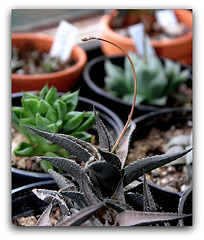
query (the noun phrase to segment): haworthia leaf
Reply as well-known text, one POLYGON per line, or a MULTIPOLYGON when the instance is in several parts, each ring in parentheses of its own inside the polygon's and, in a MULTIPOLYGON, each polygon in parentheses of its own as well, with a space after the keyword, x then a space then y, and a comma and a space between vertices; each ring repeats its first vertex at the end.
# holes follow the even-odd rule
POLYGON ((89 178, 87 175, 79 165, 75 162, 69 159, 53 157, 41 157, 42 160, 47 161, 58 167, 69 174, 72 177, 76 180, 80 187, 83 192, 87 191, 88 188, 90 188, 93 193, 92 193, 93 195, 96 191, 89 178))
POLYGON ((63 120, 67 112, 67 107, 66 105, 62 100, 58 99, 54 102, 54 106, 57 111, 59 119, 63 120))
POLYGON ((73 201, 81 208, 87 207, 88 205, 85 198, 84 194, 78 192, 72 191, 61 191, 61 193, 65 198, 66 200, 66 197, 72 200, 73 201))
POLYGON ((185 217, 189 217, 191 215, 180 214, 174 213, 170 213, 152 212, 148 212, 130 211, 125 211, 127 212, 123 212, 116 216, 116 225, 121 226, 126 226, 145 225, 149 225, 153 223, 157 223, 166 222, 173 220, 177 220, 181 219, 185 217))
POLYGON ((121 164, 120 160, 116 154, 109 152, 104 151, 99 148, 98 149, 98 150, 101 155, 104 159, 106 161, 117 167, 119 169, 121 168, 121 164))
POLYGON ((68 133, 75 130, 75 129, 79 127, 83 120, 84 116, 84 112, 78 112, 74 111, 76 112, 70 112, 66 115, 64 119, 67 122, 64 124, 63 131, 64 133, 68 133))
POLYGON ((111 206, 113 208, 118 212, 128 211, 132 210, 132 207, 127 204, 117 200, 111 199, 105 199, 107 205, 111 206))
POLYGON ((122 169, 125 164, 126 158, 128 153, 130 138, 135 128, 135 124, 132 120, 130 123, 130 124, 127 129, 125 133, 119 143, 115 151, 116 155, 118 156, 121 161, 121 167, 122 169))
POLYGON ((119 181, 121 178, 121 174, 119 170, 113 165, 108 162, 104 161, 97 161, 88 165, 88 170, 93 174, 94 174, 97 180, 101 191, 104 197, 105 196, 112 196, 115 191, 119 181))
POLYGON ((157 210, 156 205, 153 198, 149 187, 146 181, 146 175, 144 174, 143 190, 143 211, 147 211, 156 212, 157 210))
POLYGON ((98 132, 99 138, 99 142, 100 148, 106 151, 111 151, 112 148, 114 143, 112 137, 109 132, 108 130, 102 121, 98 116, 95 110, 95 107, 94 110, 96 122, 96 124, 98 132))
POLYGON ((121 180, 120 180, 116 189, 112 197, 111 198, 111 199, 121 201, 119 202, 125 203, 124 186, 123 188, 123 180, 121 177, 121 180))
POLYGON ((49 169, 48 171, 49 173, 53 178, 57 184, 59 188, 64 190, 68 189, 67 190, 71 188, 76 190, 76 188, 74 184, 69 180, 63 176, 64 175, 58 173, 52 169, 49 169))
POLYGON ((53 105, 56 100, 58 99, 58 95, 57 90, 56 88, 52 86, 47 93, 45 97, 45 100, 51 105, 53 105))
POLYGON ((93 145, 88 142, 86 142, 80 139, 70 135, 60 134, 59 135, 69 139, 73 141, 74 142, 75 142, 88 151, 91 155, 95 157, 96 159, 101 160, 101 157, 99 153, 97 148, 93 145))
POLYGON ((92 156, 89 152, 78 144, 67 137, 63 137, 65 136, 61 134, 55 134, 42 131, 36 129, 28 126, 28 128, 29 128, 36 133, 46 139, 58 145, 63 148, 71 154, 75 156, 80 160, 84 162, 87 162, 92 156))
POLYGON ((131 164, 124 168, 124 182, 125 186, 127 185, 138 178, 139 177, 143 175, 144 171, 146 173, 154 169, 164 165, 181 157, 186 154, 193 149, 191 148, 175 154, 167 155, 166 154, 150 157, 145 158, 131 164))
POLYGON ((64 102, 66 103, 67 108, 67 112, 72 111, 74 111, 75 110, 78 103, 78 99, 79 91, 79 90, 72 93, 68 92, 61 96, 60 99, 64 102))
POLYGON ((84 117, 88 117, 76 130, 75 128, 75 132, 83 131, 87 131, 93 124, 95 121, 95 116, 93 112, 85 112, 84 115, 84 117))
POLYGON ((69 218, 65 219, 67 220, 62 221, 58 224, 55 226, 78 226, 85 222, 87 220, 101 208, 104 206, 104 202, 101 202, 95 205, 92 205, 88 207, 83 209, 74 215, 69 218))
POLYGON ((52 226, 50 219, 50 214, 53 206, 52 203, 52 201, 42 214, 38 220, 35 226, 52 226))
POLYGON ((61 210, 64 215, 69 215, 69 210, 63 197, 59 192, 53 190, 41 189, 34 189, 32 190, 35 195, 42 200, 48 203, 55 202, 57 202, 61 210))

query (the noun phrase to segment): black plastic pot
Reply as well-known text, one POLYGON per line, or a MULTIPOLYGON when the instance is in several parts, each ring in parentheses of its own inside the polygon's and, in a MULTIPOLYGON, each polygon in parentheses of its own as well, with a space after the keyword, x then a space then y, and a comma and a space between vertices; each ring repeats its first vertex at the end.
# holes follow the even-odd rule
MULTIPOLYGON (((118 137, 122 130, 124 125, 120 118, 112 111, 106 107, 101 104, 83 97, 79 97, 79 102, 77 108, 78 111, 93 111, 93 106, 95 106, 97 112, 98 110, 99 114, 99 115, 102 120, 115 140, 118 137)), ((15 168, 12 167, 12 189, 17 187, 35 182, 44 181, 51 179, 52 179, 49 174, 45 173, 30 172, 28 171, 22 170, 15 168)), ((16 93, 12 94, 12 106, 21 106, 21 103, 22 93, 16 93)), ((90 130, 91 133, 96 135, 97 137, 97 132, 95 124, 90 130)))
MULTIPOLYGON (((132 138, 132 142, 136 141, 145 137, 153 127, 165 131, 169 130, 172 125, 173 125, 178 128, 188 124, 192 121, 192 111, 191 109, 181 108, 173 108, 169 109, 162 109, 155 111, 149 113, 141 116, 135 119, 134 118, 135 125, 136 123, 136 128, 133 134, 132 138)), ((155 187, 155 188, 159 187, 157 185, 153 183, 148 183, 151 185, 155 187)), ((166 192, 170 192, 172 191, 168 191, 166 192)))
MULTIPOLYGON (((37 197, 35 195, 32 191, 34 188, 43 189, 50 189, 57 190, 58 188, 56 184, 53 180, 49 180, 51 181, 46 181, 35 183, 34 183, 17 188, 12 190, 12 221, 15 222, 17 218, 23 217, 27 217, 33 215, 35 216, 42 213, 46 207, 48 205, 37 197)), ((151 191, 156 203, 158 204, 161 209, 161 211, 172 212, 177 212, 178 210, 179 199, 181 198, 181 194, 177 193, 172 193, 156 187, 151 185, 150 186, 151 191)), ((142 193, 142 187, 141 184, 137 190, 137 191, 142 193)), ((126 199, 128 203, 132 204, 130 200, 126 199)), ((171 225, 177 225, 177 220, 174 224, 172 223, 171 225)))
MULTIPOLYGON (((92 98, 93 99, 97 99, 98 102, 102 102, 105 105, 111 108, 123 121, 123 122, 127 122, 126 121, 131 109, 131 104, 124 102, 123 100, 113 96, 111 94, 104 90, 105 82, 104 84, 104 79, 106 75, 104 67, 104 63, 106 59, 110 59, 112 63, 121 67, 125 66, 124 65, 124 56, 110 57, 104 56, 100 56, 93 59, 87 63, 85 68, 84 69, 83 73, 83 77, 85 81, 85 85, 83 91, 83 93, 86 97, 86 94, 92 98)), ((134 113, 133 118, 138 117, 151 111, 154 111, 165 107, 159 107, 148 105, 136 105, 134 113)), ((182 66, 182 69, 189 68, 190 71, 192 71, 191 67, 189 66, 182 66)), ((192 84, 192 76, 190 76, 189 83, 191 86, 192 84)))
POLYGON ((35 188, 44 189, 51 189, 55 190, 58 189, 56 183, 52 180, 48 181, 46 181, 35 183, 34 183, 17 188, 12 190, 12 221, 15 222, 17 218, 23 217, 27 217, 32 215, 37 216, 35 215, 41 214, 47 205, 44 201, 41 200, 31 191, 35 188))
MULTIPOLYGON (((179 204, 178 213, 185 214, 192 214, 193 212, 192 206, 193 193, 193 189, 191 185, 184 193, 183 193, 180 199, 179 204)), ((179 220, 180 227, 181 226, 192 226, 193 224, 193 220, 192 215, 191 217, 187 217, 189 218, 179 220)))

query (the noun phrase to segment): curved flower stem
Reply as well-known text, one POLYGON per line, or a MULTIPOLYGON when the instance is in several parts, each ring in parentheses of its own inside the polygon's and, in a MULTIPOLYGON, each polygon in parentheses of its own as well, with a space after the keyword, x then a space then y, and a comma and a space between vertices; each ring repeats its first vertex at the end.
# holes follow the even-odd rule
POLYGON ((130 122, 134 111, 136 98, 137 88, 137 82, 135 69, 132 61, 128 54, 119 46, 116 44, 108 40, 101 38, 97 37, 93 37, 91 36, 87 38, 83 38, 82 41, 96 40, 100 40, 111 44, 115 46, 121 50, 123 52, 130 62, 133 71, 134 83, 134 96, 131 110, 127 121, 119 137, 113 147, 111 151, 112 152, 114 152, 118 145, 126 130, 130 122))

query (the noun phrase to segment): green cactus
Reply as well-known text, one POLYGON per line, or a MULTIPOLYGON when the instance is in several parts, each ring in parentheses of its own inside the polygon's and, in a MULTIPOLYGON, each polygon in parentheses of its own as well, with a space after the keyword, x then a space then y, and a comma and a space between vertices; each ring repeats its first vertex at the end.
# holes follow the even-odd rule
POLYGON ((63 149, 56 145, 31 132, 31 131, 24 127, 24 125, 30 126, 41 130, 53 133, 59 133, 68 134, 86 141, 90 141, 92 136, 86 132, 93 124, 95 120, 94 112, 80 112, 75 110, 78 103, 78 97, 79 91, 73 92, 74 93, 69 92, 61 96, 59 96, 56 88, 52 86, 49 90, 47 84, 38 94, 34 95, 30 93, 24 92, 21 100, 22 104, 22 107, 12 107, 12 121, 17 130, 25 136, 28 141, 26 142, 21 142, 14 151, 15 156, 33 156, 37 155, 52 156, 57 156, 68 157, 68 153, 63 149))

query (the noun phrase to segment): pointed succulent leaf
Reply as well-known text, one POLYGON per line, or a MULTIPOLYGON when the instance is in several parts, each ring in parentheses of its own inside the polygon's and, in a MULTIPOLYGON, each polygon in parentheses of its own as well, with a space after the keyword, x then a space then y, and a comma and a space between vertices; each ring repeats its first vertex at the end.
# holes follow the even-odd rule
POLYGON ((49 173, 55 181, 60 189, 64 189, 62 190, 73 188, 71 189, 76 189, 75 185, 69 180, 63 176, 64 175, 58 173, 52 169, 49 169, 48 171, 49 173))
POLYGON ((58 145, 63 148, 71 154, 75 156, 82 161, 87 162, 92 156, 89 152, 78 144, 67 137, 63 137, 65 136, 61 134, 55 134, 46 132, 39 130, 33 128, 28 126, 30 129, 42 137, 58 145))
POLYGON ((99 148, 98 149, 98 150, 101 155, 104 159, 106 161, 117 167, 119 169, 121 168, 121 164, 120 160, 116 154, 110 152, 104 151, 99 148))
POLYGON ((191 148, 178 153, 175 153, 170 155, 166 155, 166 154, 150 157, 145 158, 131 164, 124 168, 124 182, 125 186, 144 174, 144 170, 146 173, 152 170, 162 166, 179 158, 186 154, 193 149, 191 148))
POLYGON ((104 197, 107 196, 112 196, 116 189, 119 181, 121 178, 121 174, 119 170, 115 166, 108 162, 104 161, 97 161, 88 165, 88 170, 91 171, 92 174, 94 174, 97 180, 101 191, 104 197))
POLYGON ((135 205, 141 207, 142 210, 143 208, 143 201, 144 203, 143 199, 143 195, 139 193, 135 192, 136 193, 130 192, 129 192, 125 195, 127 202, 131 202, 131 207, 132 205, 135 209, 135 205))
POLYGON ((79 90, 78 90, 72 93, 68 92, 61 96, 60 99, 64 102, 66 103, 68 113, 69 111, 73 111, 75 110, 78 103, 79 90))
POLYGON ((80 126, 83 120, 84 116, 84 112, 71 111, 73 112, 68 112, 65 117, 64 120, 67 122, 64 124, 63 131, 64 133, 68 133, 73 131, 80 126))
POLYGON ((144 173, 143 193, 143 211, 147 211, 156 212, 157 210, 156 205, 155 203, 149 187, 146 181, 146 177, 144 173))
POLYGON ((84 114, 84 118, 86 119, 76 130, 75 128, 75 132, 86 131, 92 126, 95 121, 95 114, 92 112, 85 112, 84 114))
POLYGON ((64 199, 68 198, 75 202, 80 208, 83 208, 88 206, 88 205, 85 198, 84 194, 82 193, 77 192, 73 191, 61 191, 61 194, 66 198, 64 199))
POLYGON ((104 202, 100 202, 100 203, 93 205, 92 205, 88 207, 83 209, 69 218, 65 219, 67 220, 62 221, 58 224, 55 226, 78 226, 85 222, 87 220, 101 208, 104 206, 104 202))
POLYGON ((127 129, 125 133, 119 143, 115 151, 116 155, 120 158, 121 162, 121 166, 123 169, 123 167, 125 163, 128 152, 130 140, 130 138, 135 128, 135 124, 132 120, 130 123, 130 124, 127 129))
POLYGON ((90 154, 96 158, 96 159, 101 160, 101 155, 99 153, 97 148, 93 145, 88 142, 86 142, 80 139, 70 135, 60 134, 59 135, 61 136, 69 139, 78 144, 83 148, 87 150, 90 154))
POLYGON ((41 157, 42 160, 49 162, 58 167, 69 174, 70 176, 74 178, 79 185, 81 190, 84 192, 88 190, 86 189, 90 189, 92 193, 92 194, 95 197, 96 190, 92 184, 89 178, 80 165, 79 166, 76 162, 69 159, 53 157, 41 157))
POLYGON ((125 203, 124 186, 123 188, 123 180, 121 177, 121 180, 120 180, 116 189, 112 197, 110 198, 114 200, 118 200, 122 202, 123 203, 125 203))
POLYGON ((61 210, 63 215, 69 215, 69 210, 63 197, 59 192, 53 190, 41 189, 34 189, 32 190, 35 195, 42 200, 48 203, 55 202, 57 202, 61 210))
POLYGON ((105 197, 106 205, 107 205, 111 207, 117 211, 117 212, 130 211, 132 210, 132 207, 127 204, 117 200, 111 199, 106 199, 105 197))
POLYGON ((106 151, 111 151, 112 148, 114 143, 112 137, 109 132, 108 130, 102 121, 98 116, 95 110, 95 107, 94 109, 96 124, 97 128, 99 137, 99 142, 100 148, 106 151))
POLYGON ((50 214, 53 206, 52 201, 42 214, 38 220, 35 226, 52 226, 52 224, 50 220, 50 214))
POLYGON ((181 219, 185 217, 189 217, 191 215, 180 214, 174 213, 170 213, 152 212, 147 212, 131 211, 127 211, 119 214, 116 218, 116 225, 121 226, 126 226, 145 225, 149 225, 155 223, 167 222, 173 220, 177 220, 181 219))
POLYGON ((58 99, 58 95, 57 90, 56 88, 52 86, 49 90, 45 96, 45 100, 51 105, 53 105, 56 100, 58 99))
POLYGON ((58 118, 62 120, 63 120, 67 112, 67 107, 66 105, 62 100, 58 99, 54 102, 54 106, 57 111, 58 114, 58 118))

